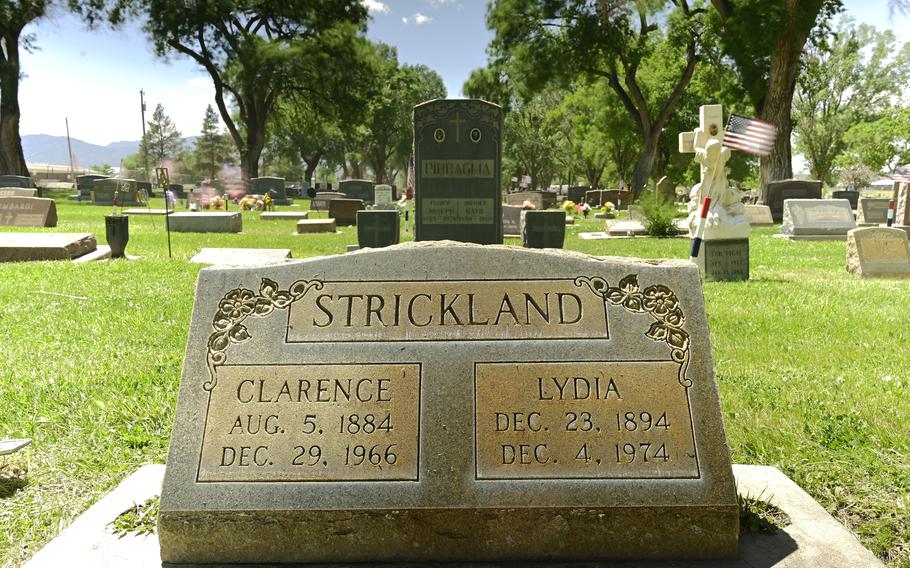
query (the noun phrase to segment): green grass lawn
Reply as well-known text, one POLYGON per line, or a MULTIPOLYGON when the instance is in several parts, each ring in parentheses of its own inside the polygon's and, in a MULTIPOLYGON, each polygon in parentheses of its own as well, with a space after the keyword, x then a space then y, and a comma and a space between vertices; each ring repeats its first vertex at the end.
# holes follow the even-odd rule
MULTIPOLYGON (((295 235, 292 221, 259 221, 257 213, 245 213, 243 234, 172 234, 173 260, 169 259, 162 217, 131 217, 129 252, 142 260, 92 263, 46 262, 0 264, 0 437, 32 437, 32 447, 0 462, 0 566, 17 566, 142 463, 165 461, 199 264, 185 262, 203 247, 290 248, 295 258, 341 253, 356 240, 356 229, 342 227, 339 234, 295 235), (25 482, 15 472, 27 467, 25 482)), ((859 281, 845 271, 845 242, 788 242, 771 238, 778 228, 755 229, 751 247, 752 280, 740 283, 706 283, 705 295, 729 444, 734 462, 777 466, 804 488, 889 565, 910 567, 910 432, 904 429, 910 418, 910 281, 859 281)), ((689 239, 624 239, 582 241, 577 232, 602 230, 603 221, 589 219, 567 228, 566 248, 598 255, 688 258, 689 239)), ((104 243, 103 215, 111 209, 58 200, 59 232, 92 232, 104 243)))

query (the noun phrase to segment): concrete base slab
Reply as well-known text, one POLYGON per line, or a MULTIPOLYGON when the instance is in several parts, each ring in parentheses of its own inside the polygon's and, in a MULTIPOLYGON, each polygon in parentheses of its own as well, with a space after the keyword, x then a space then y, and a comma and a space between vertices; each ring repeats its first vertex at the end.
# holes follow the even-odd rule
MULTIPOLYGON (((740 536, 739 545, 740 559, 731 561, 699 561, 547 563, 522 563, 522 566, 544 568, 760 568, 870 567, 884 566, 873 554, 862 546, 853 534, 834 519, 802 489, 776 468, 767 466, 733 465, 733 472, 740 495, 769 501, 790 516, 791 524, 774 534, 748 533, 740 536)), ((173 566, 161 564, 157 535, 117 537, 107 527, 120 513, 159 494, 164 473, 164 465, 146 465, 130 476, 111 493, 93 506, 40 551, 26 564, 25 568, 55 568, 59 566, 74 568, 119 568, 125 566, 136 568, 158 568, 173 566)), ((452 568, 509 568, 517 565, 485 563, 447 563, 433 566, 452 568)), ((431 564, 364 564, 352 565, 332 564, 333 568, 377 566, 392 568, 416 568, 431 564)), ((307 565, 312 568, 327 565, 307 565)))
POLYGON ((169 214, 169 227, 172 232, 201 232, 236 233, 242 232, 242 215, 238 212, 184 212, 169 214))
POLYGON ((159 215, 163 216, 169 213, 173 214, 175 212, 173 210, 169 211, 162 209, 133 208, 134 209, 128 209, 123 211, 123 214, 130 215, 159 215))
POLYGON ((790 240, 791 241, 842 241, 846 242, 847 238, 846 234, 842 235, 794 235, 774 234, 773 238, 790 240))
POLYGON ((241 248, 203 248, 189 261, 195 263, 202 263, 223 266, 260 266, 281 263, 291 258, 291 249, 263 249, 241 248))
POLYGON ((72 263, 85 263, 95 261, 103 260, 111 258, 111 248, 106 245, 99 245, 95 250, 79 257, 73 259, 72 263))

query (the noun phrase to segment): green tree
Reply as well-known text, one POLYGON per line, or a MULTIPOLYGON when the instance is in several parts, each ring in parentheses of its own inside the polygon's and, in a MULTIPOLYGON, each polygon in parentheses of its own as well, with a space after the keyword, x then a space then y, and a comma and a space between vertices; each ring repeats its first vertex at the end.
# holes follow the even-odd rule
POLYGON ((875 121, 856 124, 845 133, 844 140, 846 149, 837 159, 837 167, 850 168, 865 165, 875 171, 893 173, 898 166, 910 163, 910 108, 895 109, 886 116, 875 121))
POLYGON ((268 146, 270 153, 286 163, 303 163, 303 180, 312 182, 318 166, 330 154, 337 155, 345 140, 343 133, 345 129, 340 119, 325 113, 321 113, 303 98, 284 99, 279 101, 270 119, 268 146))
POLYGON ((700 40, 704 9, 696 9, 685 0, 639 2, 600 0, 494 0, 488 12, 487 25, 497 33, 490 49, 498 59, 508 59, 520 80, 534 90, 550 80, 571 80, 579 76, 589 78, 603 77, 614 91, 634 123, 641 140, 640 151, 631 178, 631 188, 637 193, 645 186, 654 164, 662 132, 692 76, 704 46, 700 40), (648 85, 640 72, 655 53, 661 60, 653 65, 650 76, 657 84, 648 85))
POLYGON ((824 41, 807 47, 803 55, 803 71, 800 75, 794 99, 793 111, 796 122, 796 149, 806 156, 812 176, 832 185, 835 181, 835 164, 846 146, 845 133, 855 124, 874 121, 887 115, 894 94, 899 92, 910 77, 910 45, 898 46, 893 31, 881 32, 868 25, 853 26, 849 20, 844 20, 824 41))
POLYGON ((221 131, 218 117, 211 105, 208 105, 203 121, 200 135, 196 140, 194 155, 195 168, 204 176, 214 179, 217 173, 224 164, 230 162, 233 157, 233 145, 229 137, 221 131))
POLYGON ((562 151, 561 144, 565 143, 563 136, 548 123, 548 116, 562 101, 563 92, 550 88, 536 95, 526 102, 514 102, 512 111, 505 116, 504 125, 503 156, 503 174, 510 173, 519 177, 526 175, 531 177, 531 189, 548 187, 558 172, 559 164, 557 154, 562 151))
POLYGON ((842 7, 842 0, 781 0, 774 2, 763 0, 710 0, 715 10, 710 13, 714 32, 719 38, 724 53, 734 62, 741 85, 748 96, 758 117, 776 126, 778 135, 770 154, 760 159, 760 174, 761 186, 770 181, 792 177, 792 160, 791 137, 793 125, 791 110, 803 49, 813 35, 822 36, 827 33, 826 24, 842 7))
POLYGON ((159 55, 179 54, 190 58, 207 71, 213 81, 216 105, 239 153, 245 180, 259 175, 259 159, 266 142, 266 125, 279 97, 285 92, 305 93, 314 103, 324 107, 341 106, 354 114, 360 107, 360 74, 364 72, 363 45, 365 41, 361 36, 367 17, 366 7, 358 0, 312 0, 305 2, 275 2, 268 0, 222 0, 215 2, 186 2, 182 0, 136 0, 147 18, 145 28, 159 55), (236 121, 231 112, 231 105, 237 110, 236 121))
POLYGON ((163 105, 158 103, 151 119, 147 123, 148 129, 140 144, 140 155, 147 155, 152 164, 158 165, 165 159, 173 160, 177 159, 183 147, 183 143, 181 135, 172 121, 165 113, 163 105))

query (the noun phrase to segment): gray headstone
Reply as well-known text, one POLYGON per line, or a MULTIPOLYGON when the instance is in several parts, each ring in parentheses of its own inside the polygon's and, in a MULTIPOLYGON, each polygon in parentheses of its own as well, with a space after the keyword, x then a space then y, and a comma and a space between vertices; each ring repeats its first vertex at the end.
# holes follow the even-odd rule
POLYGON ((381 209, 387 209, 395 207, 394 200, 393 189, 391 185, 383 184, 379 184, 374 187, 373 192, 373 197, 372 201, 375 207, 381 209))
POLYGON ((330 218, 328 219, 307 219, 298 221, 296 225, 296 231, 298 234, 311 233, 335 233, 337 229, 335 219, 330 218))
POLYGON ((359 248, 378 248, 394 245, 400 243, 400 213, 396 210, 364 210, 356 212, 356 219, 358 239, 359 248))
POLYGON ((251 179, 251 188, 253 194, 261 195, 270 194, 275 205, 289 205, 293 203, 287 196, 285 184, 286 182, 285 178, 271 177, 259 177, 251 179))
POLYGON ((894 198, 895 204, 895 213, 894 224, 902 226, 910 226, 910 183, 901 182, 895 190, 894 198))
POLYGON ((158 519, 162 562, 178 564, 233 563, 495 561, 540 558, 556 561, 588 559, 736 558, 739 512, 711 356, 711 346, 700 278, 695 266, 683 261, 608 258, 515 248, 446 243, 409 243, 397 246, 255 268, 207 269, 199 274, 158 519))
POLYGON ((311 201, 310 208, 311 211, 328 211, 329 207, 329 202, 334 199, 344 199, 348 196, 341 192, 329 192, 317 192, 311 201))
POLYGON ((592 189, 588 186, 574 186, 568 188, 567 193, 567 199, 577 204, 584 202, 586 192, 592 189))
POLYGON ((745 204, 744 209, 748 220, 751 226, 773 225, 774 223, 773 217, 769 206, 765 205, 757 205, 745 204))
POLYGON ((32 188, 37 187, 31 177, 12 175, 0 175, 0 187, 9 187, 32 188))
POLYGON ((340 226, 351 226, 356 225, 357 219, 357 212, 365 208, 362 200, 358 199, 334 199, 329 201, 329 217, 335 219, 336 224, 340 226))
POLYGON ((85 200, 91 200, 91 191, 93 187, 93 182, 100 179, 106 179, 110 176, 99 174, 85 174, 87 175, 76 176, 76 183, 79 191, 80 199, 85 200))
POLYGON ((523 207, 503 204, 502 207, 502 218, 503 232, 505 236, 521 237, 521 216, 522 208, 523 207))
POLYGON ((526 210, 521 212, 521 231, 524 248, 563 248, 565 235, 565 214, 562 210, 552 211, 526 210))
POLYGON ((37 188, 4 187, 0 187, 0 197, 39 197, 37 188))
POLYGON ((613 203, 617 210, 625 210, 633 203, 634 197, 634 193, 630 191, 611 189, 613 190, 593 190, 586 192, 585 198, 585 202, 594 207, 599 207, 608 202, 613 203))
POLYGON ((706 281, 742 281, 749 280, 750 270, 749 239, 717 239, 702 241, 696 262, 706 281))
POLYGON ((182 184, 171 183, 167 188, 174 194, 175 198, 180 199, 187 199, 187 196, 185 186, 182 184))
POLYGON ((169 229, 174 232, 197 232, 238 233, 242 231, 242 215, 238 212, 179 212, 168 215, 169 229))
POLYGON ((858 203, 857 212, 857 224, 874 224, 876 225, 886 223, 889 199, 887 198, 860 198, 858 203))
POLYGON ((851 230, 848 234, 847 243, 847 271, 861 277, 910 277, 910 244, 907 233, 900 229, 881 227, 870 227, 851 230))
POLYGON ((6 197, 0 196, 0 225, 5 226, 36 227, 57 227, 56 205, 54 199, 33 197, 6 197))
POLYGON ((96 239, 91 233, 0 233, 0 262, 15 261, 67 260, 75 258, 94 251, 97 247, 96 239))
POLYGON ((552 192, 536 191, 511 193, 506 195, 506 204, 511 205, 522 206, 526 200, 533 205, 536 209, 541 210, 549 209, 556 206, 557 198, 556 194, 552 192))
POLYGON ((674 202, 676 201, 676 186, 667 176, 663 176, 656 184, 656 192, 660 195, 667 201, 674 202))
POLYGON ((831 199, 827 200, 813 199, 787 199, 784 203, 784 212, 781 230, 782 235, 801 236, 846 236, 849 230, 856 228, 853 212, 848 201, 843 199, 831 199))
POLYGON ((859 191, 841 190, 843 191, 833 191, 831 195, 833 199, 846 199, 850 204, 852 209, 857 209, 859 197, 859 191))
POLYGON ((127 206, 144 205, 138 190, 137 181, 130 179, 105 178, 93 180, 91 193, 92 195, 92 204, 109 206, 113 205, 115 192, 117 193, 118 205, 123 206, 127 206))
POLYGON ((822 181, 813 181, 788 179, 768 182, 762 191, 761 202, 770 207, 774 223, 782 223, 783 217, 784 201, 788 199, 821 199, 822 181))
POLYGON ((415 204, 415 237, 417 241, 440 240, 452 240, 485 244, 502 244, 501 144, 503 119, 502 110, 499 106, 480 100, 445 100, 439 99, 415 106, 413 116, 416 171, 415 204))
POLYGON ((359 179, 347 179, 338 183, 338 191, 345 194, 349 198, 362 200, 365 204, 369 204, 373 203, 374 195, 374 185, 372 181, 359 179))

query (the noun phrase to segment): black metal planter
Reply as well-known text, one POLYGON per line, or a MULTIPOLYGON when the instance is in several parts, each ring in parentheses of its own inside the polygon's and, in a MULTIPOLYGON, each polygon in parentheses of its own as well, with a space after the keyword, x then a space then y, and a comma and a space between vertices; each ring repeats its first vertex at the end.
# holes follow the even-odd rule
POLYGON ((105 217, 106 233, 107 242, 111 249, 111 258, 125 258, 125 251, 129 238, 128 216, 124 215, 110 215, 105 217))

